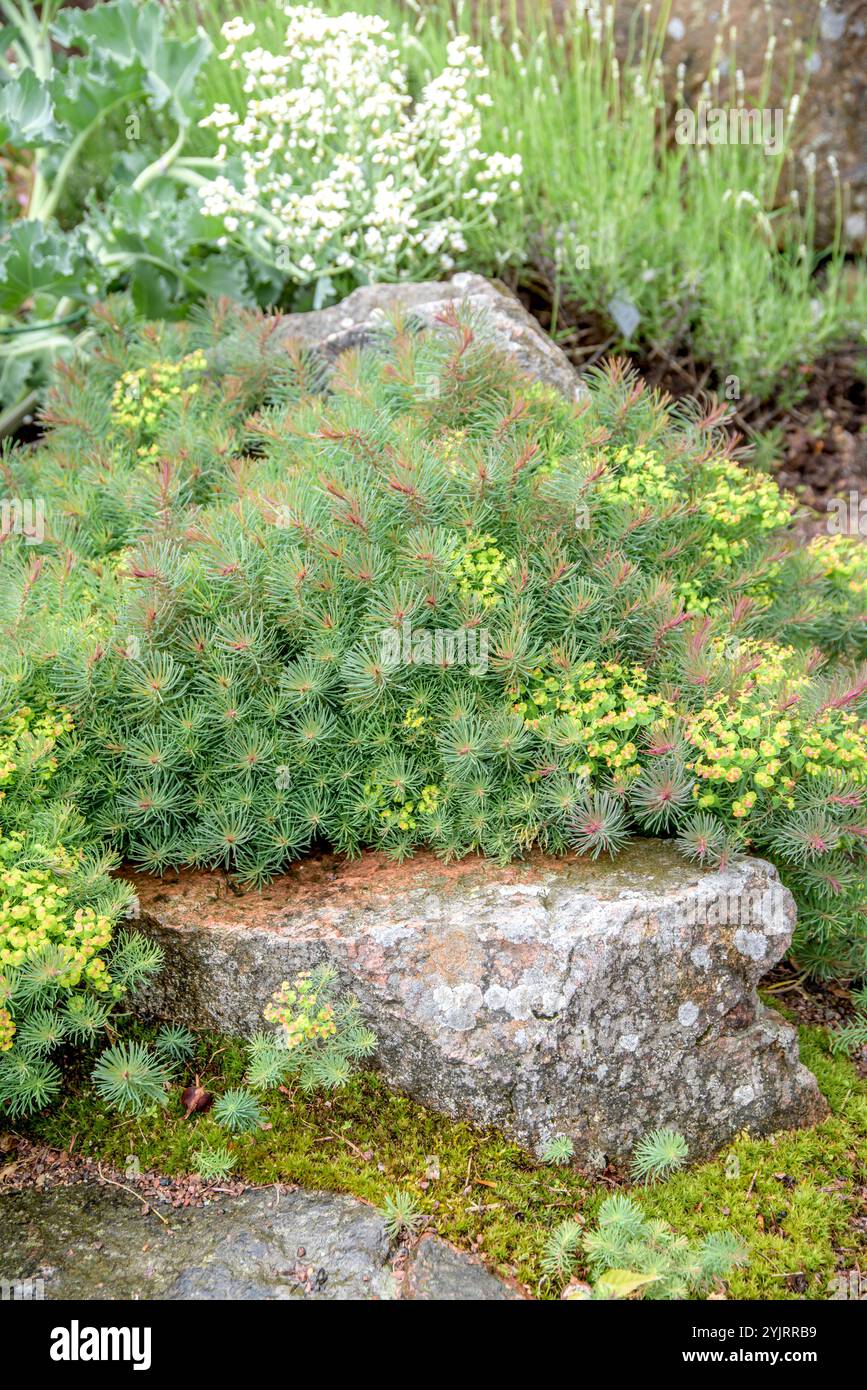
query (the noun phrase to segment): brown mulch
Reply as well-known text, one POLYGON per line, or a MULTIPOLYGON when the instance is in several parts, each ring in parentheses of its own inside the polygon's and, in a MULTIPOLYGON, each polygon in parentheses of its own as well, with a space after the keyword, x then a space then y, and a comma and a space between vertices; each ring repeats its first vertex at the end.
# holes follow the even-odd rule
POLYGON ((93 1158, 74 1153, 74 1138, 68 1150, 58 1150, 10 1132, 0 1133, 0 1193, 25 1188, 49 1189, 84 1182, 114 1186, 127 1192, 131 1198, 140 1200, 146 1212, 158 1204, 175 1208, 204 1205, 222 1195, 237 1195, 250 1188, 251 1184, 240 1181, 222 1181, 218 1184, 208 1184, 195 1174, 169 1178, 153 1172, 134 1174, 119 1171, 93 1158))
POLYGON ((784 453, 777 475, 781 486, 797 491, 802 501, 822 514, 822 525, 826 519, 826 502, 831 497, 848 497, 852 491, 867 499, 867 386, 863 349, 842 346, 802 371, 808 392, 783 418, 784 453))
MULTIPOLYGON (((798 1024, 824 1027, 832 1034, 853 1019, 855 1012, 850 990, 839 983, 805 978, 789 960, 783 960, 761 981, 761 988, 793 1014, 798 1024)), ((863 1047, 850 1057, 861 1077, 867 1080, 867 1047, 863 1047)))

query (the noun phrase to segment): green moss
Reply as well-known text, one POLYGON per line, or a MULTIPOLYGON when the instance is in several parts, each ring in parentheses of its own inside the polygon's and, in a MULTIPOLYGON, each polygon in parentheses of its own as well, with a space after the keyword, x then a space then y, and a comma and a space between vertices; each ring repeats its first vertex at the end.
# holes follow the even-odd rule
MULTIPOLYGON (((299 1092, 269 1095, 263 1106, 270 1128, 248 1135, 226 1137, 208 1114, 184 1120, 178 1090, 167 1108, 127 1120, 101 1110, 88 1086, 72 1087, 61 1106, 29 1125, 33 1137, 65 1149, 75 1136, 75 1151, 123 1167, 134 1154, 143 1169, 174 1175, 192 1172, 194 1151, 204 1144, 227 1142, 237 1160, 233 1174, 255 1183, 279 1182, 349 1192, 378 1205, 397 1187, 414 1193, 441 1235, 480 1254, 498 1273, 513 1274, 536 1291, 540 1277, 540 1256, 548 1232, 565 1218, 579 1216, 590 1222, 610 1189, 571 1170, 539 1166, 514 1144, 429 1112, 391 1091, 374 1075, 364 1075, 331 1097, 308 1098, 299 1092), (435 1157, 440 1176, 427 1177, 435 1157)), ((859 1234, 852 1224, 859 1185, 867 1181, 867 1088, 846 1058, 832 1056, 823 1029, 801 1031, 802 1060, 815 1072, 833 1113, 819 1127, 758 1140, 743 1135, 717 1158, 634 1194, 652 1215, 662 1217, 683 1235, 694 1237, 726 1227, 740 1233, 749 1247, 750 1265, 730 1277, 731 1297, 768 1299, 823 1296, 842 1247, 844 1266, 857 1263, 859 1234)), ((200 1037, 198 1063, 203 1083, 216 1092, 240 1083, 245 1060, 239 1043, 200 1037)))
POLYGON ((646 1192, 641 1200, 652 1214, 665 1218, 684 1235, 697 1236, 725 1225, 745 1238, 750 1252, 750 1267, 734 1272, 729 1282, 730 1297, 768 1299, 793 1298, 793 1284, 806 1297, 822 1297, 836 1266, 836 1247, 841 1247, 844 1266, 857 1264, 859 1235, 852 1223, 867 1172, 867 1089, 849 1062, 830 1053, 826 1033, 821 1029, 801 1029, 801 1057, 815 1074, 832 1110, 831 1117, 814 1129, 781 1133, 761 1141, 743 1135, 713 1161, 695 1167, 646 1192))

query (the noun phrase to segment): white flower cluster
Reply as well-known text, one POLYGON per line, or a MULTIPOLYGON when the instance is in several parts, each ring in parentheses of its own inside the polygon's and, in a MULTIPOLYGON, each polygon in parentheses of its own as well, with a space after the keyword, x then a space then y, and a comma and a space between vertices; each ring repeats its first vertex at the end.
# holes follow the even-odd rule
POLYGON ((449 42, 446 65, 412 100, 394 37, 384 19, 356 14, 329 15, 312 5, 288 5, 284 52, 244 46, 256 27, 235 17, 221 27, 228 46, 220 57, 242 71, 246 108, 240 115, 221 103, 200 123, 218 131, 220 174, 202 187, 203 209, 222 220, 227 232, 255 244, 282 269, 304 284, 331 272, 352 271, 362 279, 393 278, 406 271, 448 270, 466 249, 469 228, 495 224, 497 203, 520 192, 521 156, 482 151, 480 108, 491 100, 476 88, 488 74, 480 51, 461 35, 449 42))

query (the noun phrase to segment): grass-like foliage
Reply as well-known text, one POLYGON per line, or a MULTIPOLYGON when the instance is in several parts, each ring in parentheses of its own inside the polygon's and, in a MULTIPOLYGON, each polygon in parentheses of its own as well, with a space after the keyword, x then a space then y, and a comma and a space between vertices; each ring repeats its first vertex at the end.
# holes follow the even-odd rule
POLYGON ((166 1106, 167 1100, 165 1088, 170 1078, 169 1070, 147 1046, 137 1041, 117 1043, 103 1052, 93 1071, 93 1079, 98 1093, 109 1106, 123 1113, 138 1113, 150 1105, 166 1106))
POLYGON ((194 1166, 196 1171, 205 1182, 214 1182, 226 1178, 236 1163, 236 1158, 225 1145, 215 1145, 213 1146, 204 1146, 197 1151, 194 1158, 194 1166))
POLYGON ((843 539, 805 548, 788 528, 793 506, 768 478, 734 462, 719 408, 671 407, 616 361, 589 377, 590 398, 575 405, 524 379, 488 344, 483 326, 455 315, 427 336, 398 323, 374 352, 344 354, 328 380, 321 363, 280 343, 272 320, 216 309, 189 328, 128 329, 120 305, 104 321, 101 349, 87 372, 64 371, 48 405, 46 443, 6 457, 10 491, 45 498, 45 539, 11 538, 0 558, 3 697, 54 702, 75 725, 57 741, 55 780, 109 849, 156 873, 175 865, 226 866, 242 883, 258 885, 317 842, 352 856, 372 845, 399 859, 425 844, 446 859, 476 850, 504 862, 536 846, 553 853, 615 853, 634 832, 675 837, 688 858, 712 868, 742 849, 771 856, 800 899, 797 959, 814 972, 863 972, 867 751, 863 557, 843 539))
POLYGON ((397 1190, 392 1194, 387 1194, 381 1212, 387 1233, 393 1240, 403 1235, 410 1236, 416 1234, 424 1227, 427 1219, 414 1195, 410 1192, 403 1190, 397 1190))
POLYGON ((810 101, 811 46, 771 33, 771 10, 755 25, 750 46, 766 45, 763 71, 745 88, 736 38, 722 6, 706 72, 691 68, 688 92, 666 39, 670 0, 648 10, 601 0, 513 7, 491 0, 456 6, 448 0, 324 0, 318 5, 272 0, 213 0, 209 5, 107 0, 80 9, 57 0, 0 0, 0 17, 12 62, 3 62, 0 131, 9 194, 0 205, 0 424, 12 428, 34 407, 54 359, 82 359, 91 343, 90 309, 109 292, 128 287, 141 314, 176 319, 207 295, 226 294, 239 303, 303 308, 336 301, 358 283, 442 274, 456 267, 513 275, 547 291, 556 329, 563 301, 604 317, 620 343, 683 349, 713 366, 715 385, 751 398, 804 387, 797 368, 839 339, 856 338, 864 318, 867 277, 846 259, 843 192, 815 175, 815 155, 796 160, 799 106, 810 101), (675 113, 694 106, 701 99, 738 119, 755 109, 775 112, 773 141, 678 142, 675 113), (818 236, 815 213, 818 200, 834 214, 818 236), (791 177, 801 195, 780 197, 791 177))
POLYGON ((541 1154, 541 1161, 554 1166, 564 1166, 570 1163, 574 1155, 574 1142, 566 1135, 554 1135, 545 1145, 541 1154))
POLYGON ((653 1131, 642 1138, 636 1146, 633 1156, 631 1170, 632 1180, 647 1182, 663 1179, 684 1166, 688 1156, 688 1148, 684 1136, 669 1127, 653 1131))
POLYGON ((256 1097, 245 1086, 228 1090, 215 1101, 213 1108, 213 1115, 216 1122, 231 1133, 242 1133, 256 1130, 264 1118, 256 1097))

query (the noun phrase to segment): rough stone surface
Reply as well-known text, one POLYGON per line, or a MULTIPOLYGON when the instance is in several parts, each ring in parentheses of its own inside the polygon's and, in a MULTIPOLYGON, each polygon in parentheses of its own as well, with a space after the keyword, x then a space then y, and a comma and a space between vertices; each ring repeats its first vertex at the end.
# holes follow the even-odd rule
POLYGON ((688 869, 669 843, 637 840, 612 863, 538 857, 504 868, 474 857, 449 866, 423 853, 400 867, 373 853, 349 864, 327 856, 303 860, 262 892, 239 894, 221 876, 187 872, 175 883, 137 878, 142 926, 165 950, 166 967, 140 1000, 145 1013, 244 1035, 260 1027, 263 1007, 281 980, 328 960, 357 995, 379 1040, 377 1063, 390 1083, 436 1110, 499 1128, 534 1150, 555 1134, 568 1134, 581 1162, 626 1161, 637 1139, 655 1126, 674 1125, 687 1136, 693 1156, 709 1153, 744 1128, 760 1133, 813 1121, 825 1112, 813 1076, 800 1064, 793 1028, 757 1001, 756 982, 785 953, 794 923, 794 903, 769 864, 751 859, 714 874, 688 869))
POLYGON ((403 1297, 416 1300, 483 1301, 512 1300, 519 1296, 511 1287, 488 1272, 476 1261, 439 1238, 426 1235, 411 1253, 407 1263, 403 1297))
POLYGON ((78 1183, 42 1192, 29 1188, 0 1196, 0 1281, 43 1278, 46 1299, 282 1300, 296 1298, 331 1300, 415 1299, 420 1300, 497 1300, 522 1296, 487 1271, 477 1260, 428 1235, 397 1264, 381 1216, 372 1208, 348 1196, 302 1191, 252 1190, 205 1206, 166 1211, 166 1222, 114 1187, 78 1183))
POLYGON ((473 273, 459 273, 449 281, 372 285, 357 289, 338 305, 323 310, 287 315, 280 330, 284 338, 321 351, 330 361, 346 350, 369 343, 384 326, 389 315, 399 307, 427 328, 436 326, 438 316, 452 303, 462 302, 481 312, 492 339, 514 359, 520 370, 554 388, 570 400, 582 400, 586 390, 568 359, 506 287, 473 273))

